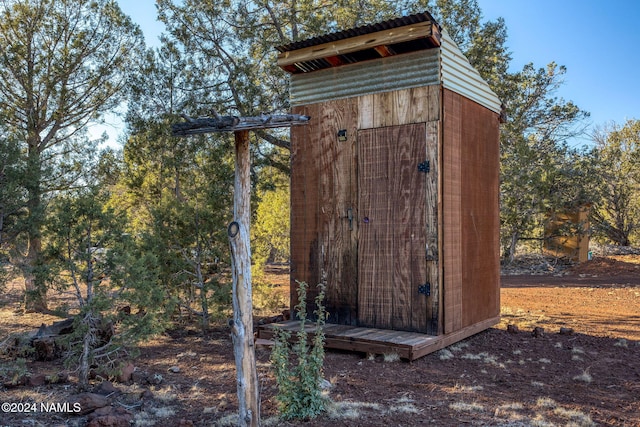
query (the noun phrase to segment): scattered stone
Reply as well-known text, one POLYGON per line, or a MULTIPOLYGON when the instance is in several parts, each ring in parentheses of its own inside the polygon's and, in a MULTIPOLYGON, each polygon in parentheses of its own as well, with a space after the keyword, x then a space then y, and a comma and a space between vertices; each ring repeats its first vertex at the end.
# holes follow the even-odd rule
POLYGON ((162 375, 158 373, 155 373, 154 375, 148 378, 149 385, 150 384, 155 385, 159 385, 163 382, 163 378, 164 379, 162 375))
POLYGON ((169 372, 175 373, 179 373, 181 370, 179 366, 175 365, 168 369, 169 372))
POLYGON ((544 332, 545 332, 544 328, 540 327, 535 327, 532 333, 533 336, 537 338, 542 337, 544 336, 544 332))
POLYGON ((106 396, 113 394, 117 394, 120 393, 120 390, 114 386, 112 382, 108 381, 103 381, 96 387, 95 392, 101 395, 106 396))
POLYGON ((517 325, 513 324, 508 324, 507 327, 507 331, 510 333, 515 334, 520 332, 520 331, 517 325))
POLYGON ((110 400, 106 397, 96 393, 90 393, 86 392, 70 397, 70 403, 72 406, 76 403, 79 403, 80 407, 79 415, 85 415, 89 413, 94 411, 99 408, 105 407, 110 404, 110 400))
POLYGON ((572 335, 574 332, 575 331, 571 328, 565 327, 561 327, 559 331, 559 334, 564 335, 572 335))
POLYGON ((135 366, 133 363, 129 362, 122 365, 120 374, 117 377, 117 381, 121 383, 127 383, 131 381, 132 380, 132 376, 135 371, 135 366))
POLYGON ((44 385, 46 382, 46 376, 43 374, 35 374, 27 377, 26 381, 26 385, 33 387, 38 387, 44 385))
POLYGON ((131 379, 134 383, 139 384, 145 385, 150 383, 149 380, 149 374, 146 372, 139 369, 135 369, 131 376, 131 379))
POLYGON ((86 426, 89 427, 129 427, 134 418, 132 413, 124 408, 120 407, 105 406, 96 410, 89 416, 89 420, 86 426))

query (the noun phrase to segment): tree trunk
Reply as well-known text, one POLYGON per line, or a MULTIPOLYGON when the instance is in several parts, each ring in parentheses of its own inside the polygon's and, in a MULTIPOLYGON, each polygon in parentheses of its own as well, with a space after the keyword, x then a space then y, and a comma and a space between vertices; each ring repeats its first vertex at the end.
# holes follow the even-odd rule
POLYGON ((519 240, 519 233, 515 231, 514 231, 511 236, 510 246, 509 251, 509 263, 513 263, 515 260, 516 253, 518 240, 519 240))
POLYGON ((40 154, 37 142, 32 136, 29 142, 28 165, 30 173, 26 187, 28 194, 27 206, 29 213, 27 232, 28 236, 28 251, 23 270, 25 282, 25 297, 24 312, 43 312, 47 311, 46 288, 42 275, 39 271, 42 253, 42 240, 41 236, 43 220, 43 206, 42 202, 40 154))
POLYGON ((235 162, 234 205, 234 220, 229 226, 228 232, 230 241, 233 281, 233 311, 232 334, 237 374, 237 390, 239 406, 239 420, 238 425, 242 427, 246 426, 257 427, 260 423, 260 415, 259 394, 254 347, 252 306, 251 262, 250 239, 250 160, 248 131, 234 131, 236 152, 235 162))
POLYGON ((30 235, 29 242, 28 253, 26 259, 26 269, 24 270, 25 290, 24 311, 28 313, 33 312, 47 312, 46 290, 37 271, 39 267, 42 243, 39 235, 30 235))

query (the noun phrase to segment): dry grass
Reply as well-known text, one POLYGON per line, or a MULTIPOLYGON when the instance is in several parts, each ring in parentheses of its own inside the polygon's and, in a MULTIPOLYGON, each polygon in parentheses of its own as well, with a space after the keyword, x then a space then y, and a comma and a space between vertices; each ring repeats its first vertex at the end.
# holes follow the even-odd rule
POLYGON ((444 361, 447 360, 453 359, 455 357, 453 353, 449 350, 446 347, 438 352, 438 355, 439 359, 444 361))
POLYGON ((401 360, 399 355, 396 353, 386 353, 388 354, 384 354, 383 357, 384 362, 391 363, 395 363, 400 361, 401 360))
POLYGON ((476 402, 469 403, 463 402, 456 402, 449 405, 449 408, 455 411, 460 412, 484 412, 486 407, 476 402))
POLYGON ((327 408, 327 416, 331 419, 337 420, 341 419, 354 420, 360 418, 360 415, 363 410, 368 410, 381 411, 381 405, 374 403, 342 401, 344 402, 330 402, 327 408))
POLYGON ((587 383, 588 384, 592 382, 593 380, 592 376, 589 374, 588 369, 576 376, 573 377, 573 380, 587 383))

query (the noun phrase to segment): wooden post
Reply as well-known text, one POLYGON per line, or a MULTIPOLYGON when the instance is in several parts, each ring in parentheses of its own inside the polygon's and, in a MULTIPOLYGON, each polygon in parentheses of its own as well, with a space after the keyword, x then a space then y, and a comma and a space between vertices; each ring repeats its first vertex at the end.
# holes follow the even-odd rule
POLYGON ((251 256, 250 245, 250 165, 249 136, 248 131, 234 131, 235 141, 235 172, 234 195, 234 221, 229 225, 228 232, 230 243, 232 265, 233 287, 233 320, 231 325, 237 376, 237 389, 239 408, 239 426, 246 426, 257 427, 260 423, 260 412, 259 395, 254 346, 252 306, 251 256))

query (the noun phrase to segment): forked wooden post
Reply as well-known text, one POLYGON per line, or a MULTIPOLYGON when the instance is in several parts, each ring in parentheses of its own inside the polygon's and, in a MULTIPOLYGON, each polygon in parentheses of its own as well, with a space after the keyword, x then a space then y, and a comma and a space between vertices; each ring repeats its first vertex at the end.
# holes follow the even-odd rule
POLYGON ((234 219, 229 226, 228 231, 231 253, 233 281, 233 322, 231 326, 237 375, 237 389, 239 408, 239 426, 260 426, 260 407, 253 334, 252 296, 250 233, 250 162, 249 139, 248 130, 234 131, 235 141, 234 219))
POLYGON ((214 110, 214 118, 202 117, 194 119, 184 115, 186 122, 173 124, 171 133, 175 136, 185 136, 218 132, 234 132, 235 144, 234 219, 228 227, 232 266, 233 288, 233 319, 230 323, 232 334, 237 375, 237 388, 239 411, 238 425, 242 427, 256 427, 260 425, 260 404, 255 355, 253 328, 250 234, 251 197, 250 172, 249 130, 286 127, 308 123, 310 117, 296 114, 274 115, 264 115, 253 117, 219 116, 214 110))

